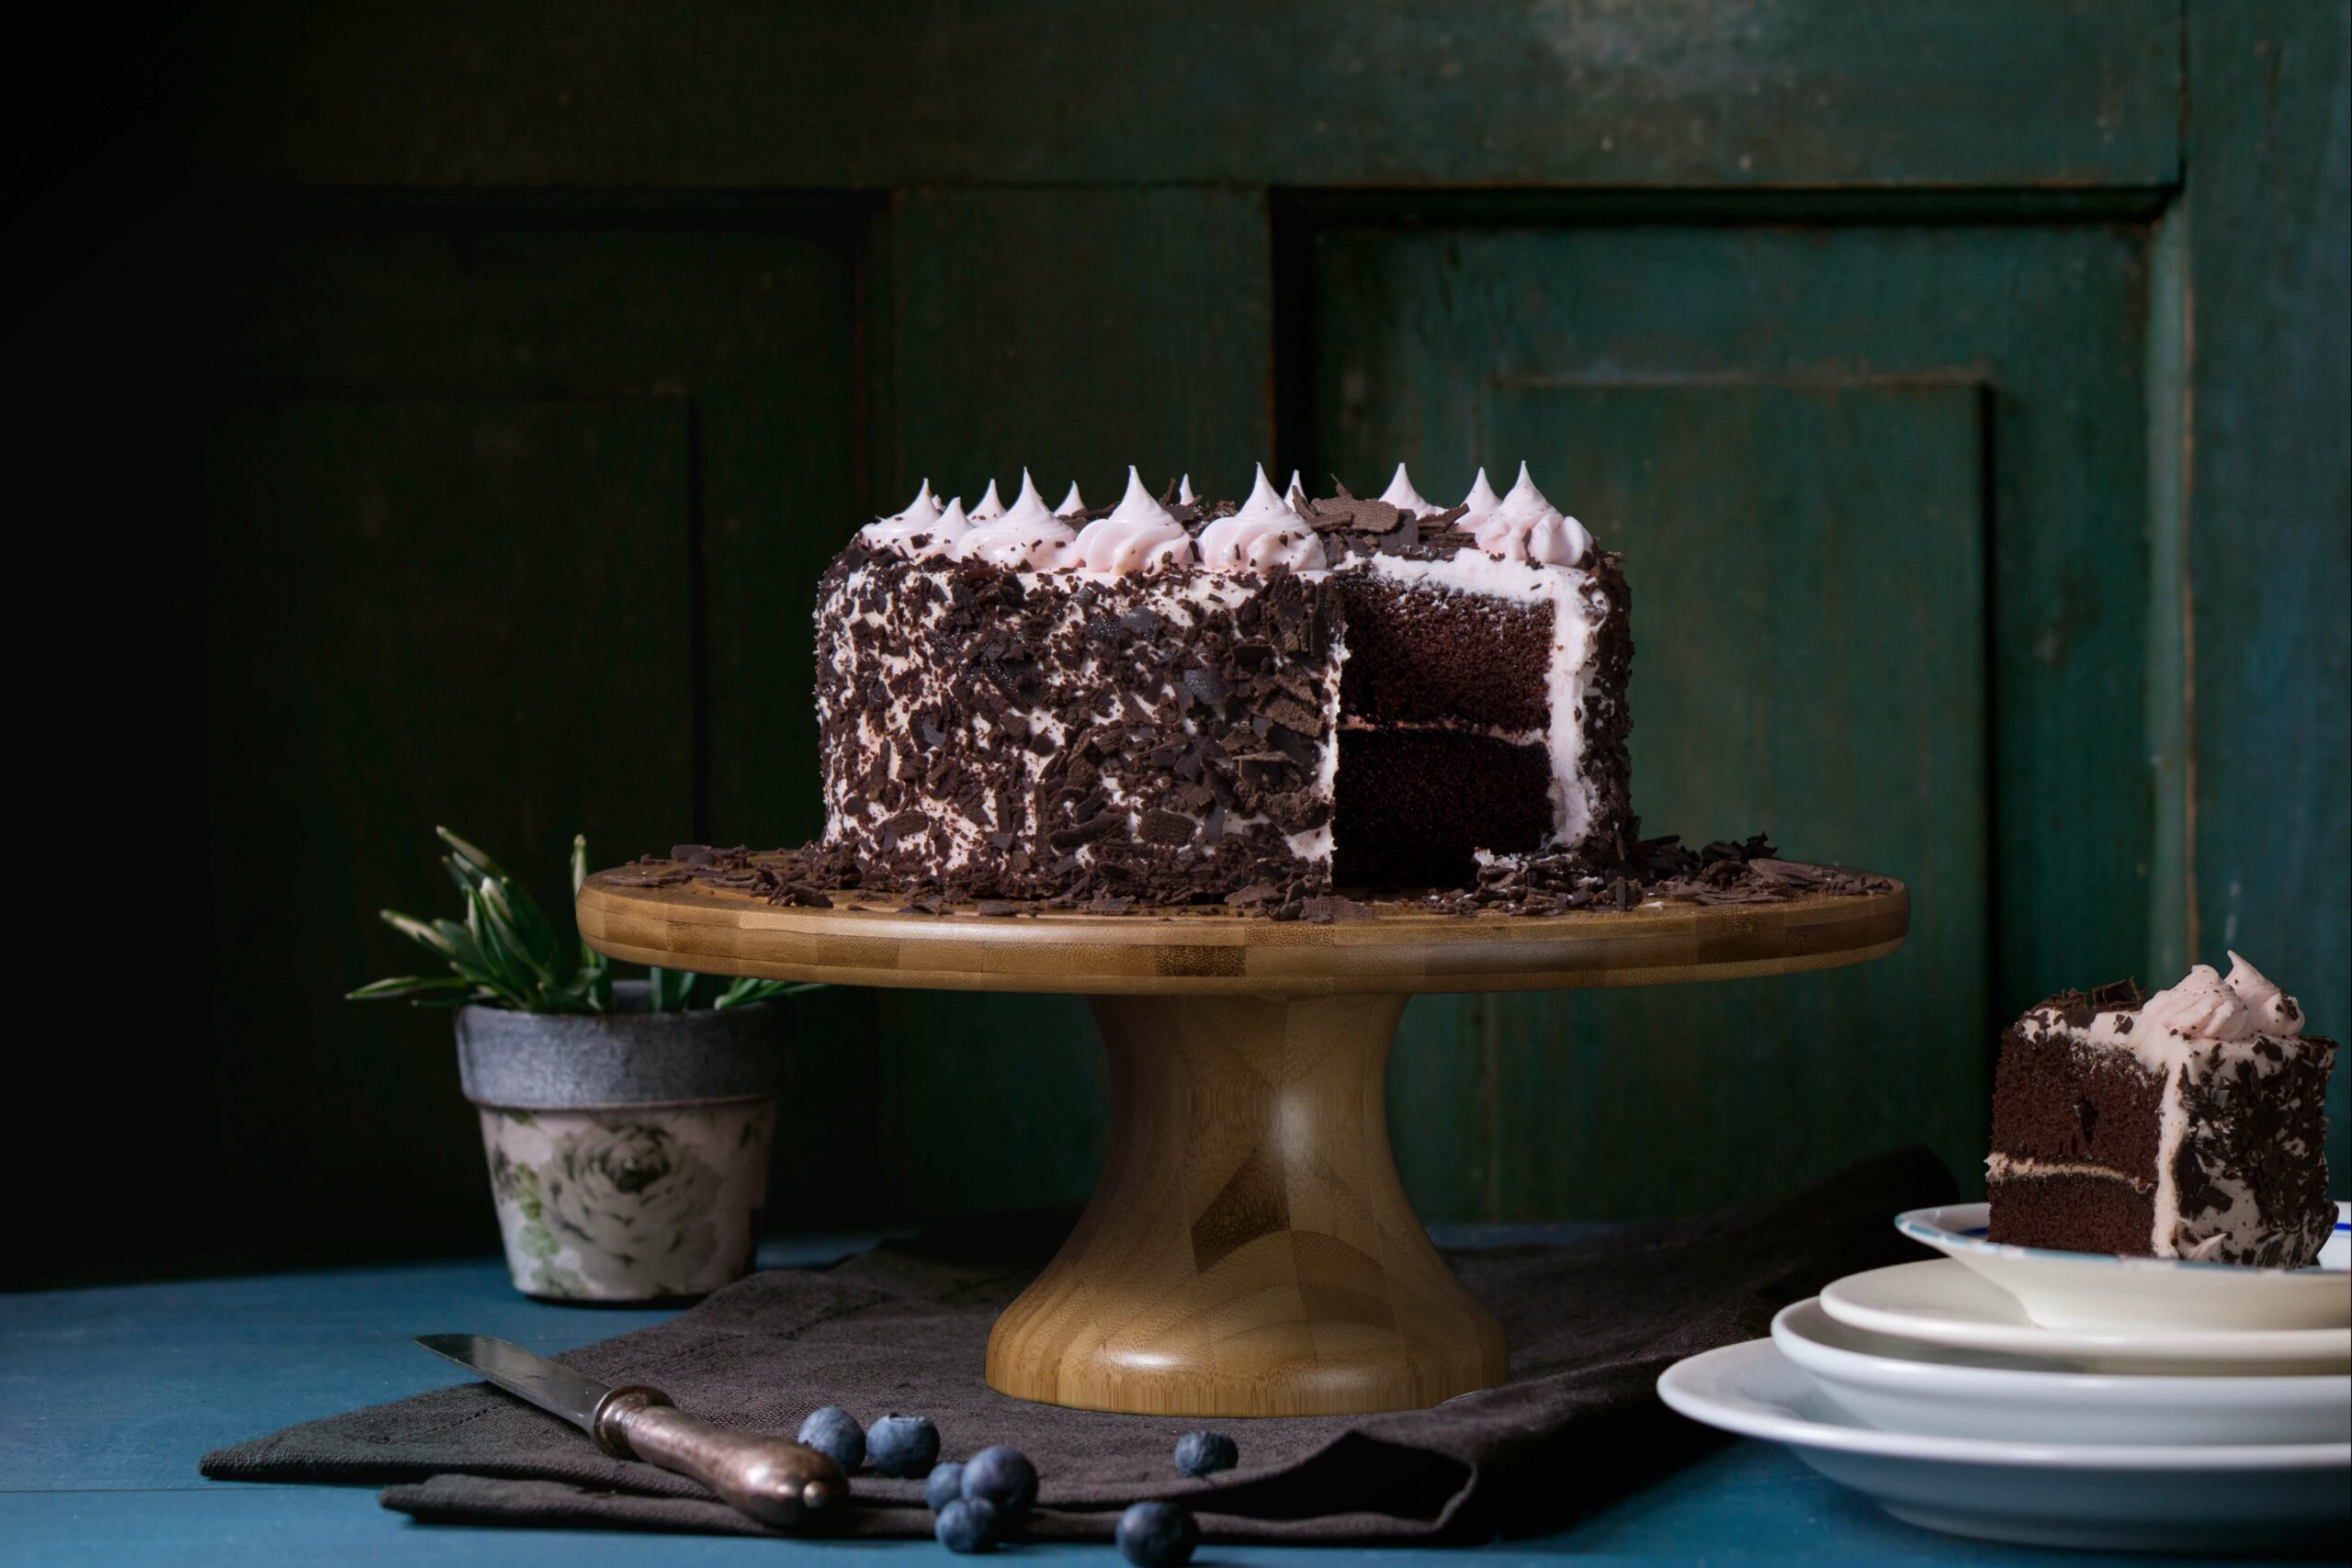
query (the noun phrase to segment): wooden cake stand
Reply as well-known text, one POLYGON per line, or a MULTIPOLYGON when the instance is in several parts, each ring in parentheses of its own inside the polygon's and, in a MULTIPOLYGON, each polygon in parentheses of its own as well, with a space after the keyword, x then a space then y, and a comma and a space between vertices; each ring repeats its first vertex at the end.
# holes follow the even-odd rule
POLYGON ((1677 984, 1791 973, 1858 963, 1894 952, 1908 929, 1906 890, 1734 908, 1673 904, 1540 917, 1448 917, 1374 905, 1376 919, 1329 926, 1204 913, 992 917, 776 907, 741 892, 701 886, 633 886, 607 873, 590 877, 578 897, 579 925, 590 945, 617 960, 710 973, 913 988, 1085 994, 1108 1048, 1113 1113, 1109 1154, 1093 1199, 1057 1257, 995 1323, 987 1355, 987 1382, 1004 1393, 1062 1405, 1135 1413, 1233 1416, 1342 1414, 1419 1407, 1505 1381, 1508 1353, 1500 1325, 1449 1272, 1408 1202, 1388 1145, 1385 1079, 1395 1025, 1412 994, 1677 984))

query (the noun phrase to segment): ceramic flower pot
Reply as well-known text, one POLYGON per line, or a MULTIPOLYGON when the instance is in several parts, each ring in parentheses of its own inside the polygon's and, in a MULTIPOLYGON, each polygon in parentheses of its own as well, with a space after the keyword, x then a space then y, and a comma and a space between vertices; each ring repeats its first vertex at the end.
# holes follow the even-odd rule
POLYGON ((469 1006, 457 1014, 457 1037, 463 1090, 478 1110, 512 1281, 525 1294, 554 1300, 636 1303, 701 1295, 744 1275, 752 1263, 756 1213, 763 1204, 780 1076, 782 1014, 765 1003, 717 1011, 651 1012, 643 983, 621 982, 612 1015, 535 1014, 469 1006))

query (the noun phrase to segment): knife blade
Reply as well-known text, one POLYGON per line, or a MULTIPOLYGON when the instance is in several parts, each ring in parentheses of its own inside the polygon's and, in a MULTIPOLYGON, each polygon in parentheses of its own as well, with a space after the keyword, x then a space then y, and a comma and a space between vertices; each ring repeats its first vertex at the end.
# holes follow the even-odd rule
POLYGON ((847 1499, 848 1481, 832 1459, 797 1441, 723 1427, 676 1409, 665 1393, 645 1385, 609 1386, 504 1340, 472 1334, 419 1335, 416 1342, 536 1406, 578 1426, 616 1458, 637 1458, 702 1483, 734 1508, 759 1521, 787 1531, 809 1529, 847 1499))

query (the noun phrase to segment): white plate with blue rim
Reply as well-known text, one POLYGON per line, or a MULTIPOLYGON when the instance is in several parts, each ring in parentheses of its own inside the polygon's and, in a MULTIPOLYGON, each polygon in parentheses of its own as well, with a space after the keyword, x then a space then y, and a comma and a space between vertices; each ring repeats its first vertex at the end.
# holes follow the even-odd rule
POLYGON ((1987 1439, 1890 1432, 1871 1428, 1828 1403, 1808 1375, 1765 1338, 1724 1348, 1677 1362, 1657 1385, 1663 1402, 1682 1415, 1719 1429, 1784 1444, 1809 1467, 1864 1495, 1893 1517, 1925 1528, 1979 1539, 2063 1547, 2149 1551, 2260 1551, 2339 1541, 2352 1523, 2352 1443, 2070 1445, 2033 1438, 1987 1439))
POLYGON ((1794 1303, 1775 1315, 1771 1340, 1786 1359, 1813 1376, 1820 1392, 1838 1408, 1875 1429, 1995 1440, 2030 1432, 2039 1442, 2144 1445, 2352 1443, 2352 1374, 2216 1376, 2080 1372, 1899 1341, 1848 1326, 1828 1316, 1815 1298, 1794 1303))
POLYGON ((1987 1239, 1988 1204, 1954 1204, 1908 1211, 1894 1221, 1902 1233, 1942 1252, 2013 1296, 2031 1322, 2052 1329, 2112 1334, 2194 1331, 2285 1331, 2342 1328, 2352 1325, 2352 1203, 2338 1203, 2336 1227, 2315 1265, 2302 1269, 2264 1269, 2218 1262, 2086 1253, 1993 1243, 1987 1239))

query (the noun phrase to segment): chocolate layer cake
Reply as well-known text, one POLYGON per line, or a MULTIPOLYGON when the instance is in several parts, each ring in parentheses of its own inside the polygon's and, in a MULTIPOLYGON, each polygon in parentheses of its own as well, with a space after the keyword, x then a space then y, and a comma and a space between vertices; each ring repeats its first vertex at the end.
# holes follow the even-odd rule
POLYGON ((1992 1241, 2072 1250, 2298 1268, 2314 1262, 2335 1221, 2324 1156, 2324 1090, 2337 1044, 2303 1034, 2299 1005, 2233 953, 2228 976, 2199 964, 2179 984, 2143 999, 2128 981, 2086 993, 2064 991, 2026 1012, 2003 1036, 1996 1072, 1988 1176, 1992 1241))
POLYGON ((1333 885, 1465 886, 1480 857, 1613 843, 1629 832, 1630 602, 1620 561, 1542 496, 1524 469, 1507 497, 1479 480, 1463 504, 1440 510, 1416 494, 1402 466, 1381 498, 1277 496, 1261 468, 1246 502, 1205 503, 1183 482, 1155 501, 1133 472, 1117 506, 1089 511, 1075 491, 1049 511, 1025 474, 1015 502, 938 503, 926 486, 906 511, 864 528, 824 575, 817 605, 819 721, 829 847, 850 852, 869 888, 951 887, 963 897, 1022 898, 1115 894, 1176 903, 1322 892, 1333 885))

